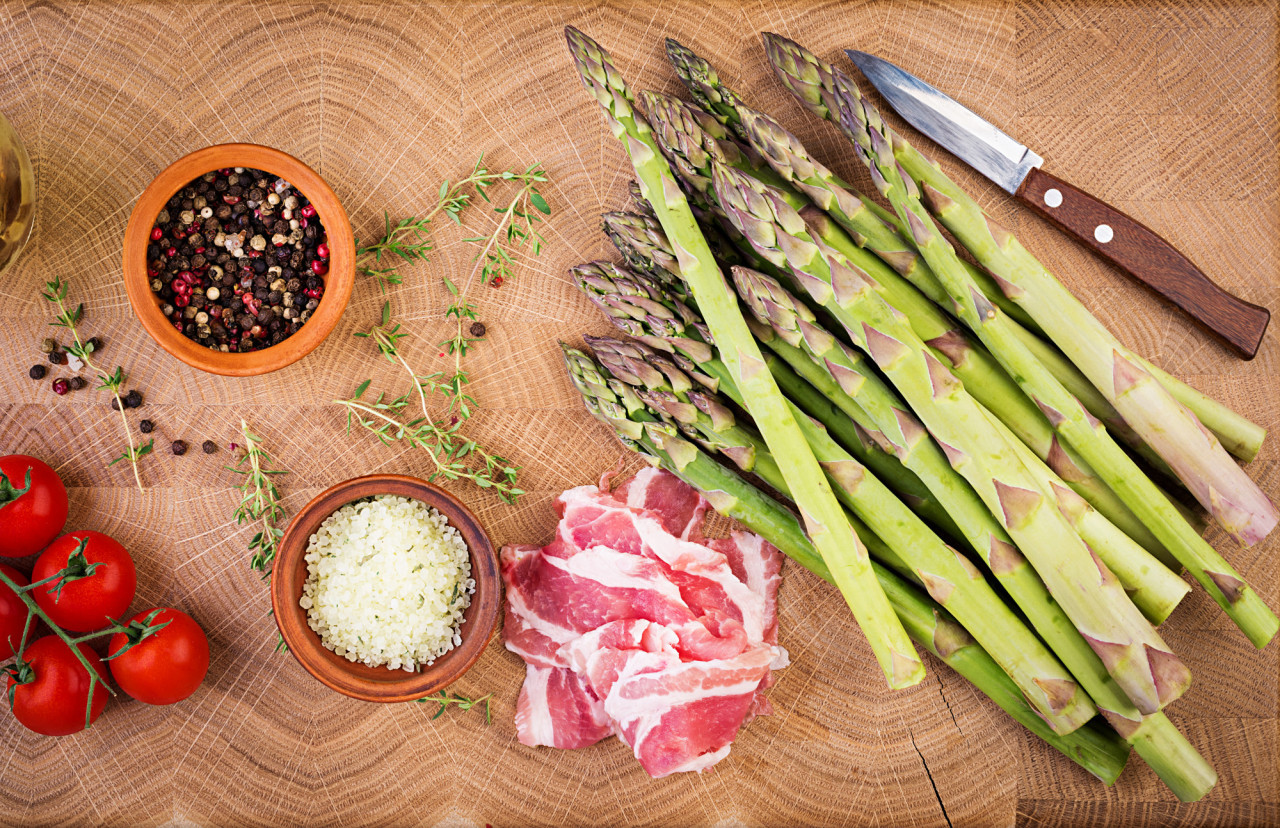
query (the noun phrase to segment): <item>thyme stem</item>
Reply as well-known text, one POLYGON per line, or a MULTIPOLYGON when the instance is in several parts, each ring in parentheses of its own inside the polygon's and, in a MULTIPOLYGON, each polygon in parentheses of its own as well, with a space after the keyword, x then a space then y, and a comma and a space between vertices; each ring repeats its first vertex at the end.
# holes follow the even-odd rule
POLYGON ((233 515, 238 525, 257 523, 261 529, 250 539, 251 567, 263 573, 263 579, 269 578, 277 550, 277 544, 283 533, 278 524, 285 516, 279 492, 271 478, 289 472, 267 467, 274 460, 263 446, 263 440, 252 432, 242 418, 241 434, 245 442, 245 451, 235 466, 226 466, 228 470, 245 478, 239 487, 243 496, 233 515))
POLYGON ((155 440, 141 448, 136 448, 125 414, 125 405, 119 392, 124 380, 122 369, 118 367, 114 374, 109 374, 98 366, 89 355, 93 349, 85 346, 78 332, 77 324, 83 313, 83 303, 73 312, 68 310, 65 303, 67 284, 59 276, 54 281, 46 283, 45 299, 55 304, 59 312, 56 321, 50 324, 68 329, 75 342, 74 350, 68 350, 97 375, 102 387, 110 391, 114 397, 128 444, 128 449, 121 459, 125 457, 129 459, 138 489, 144 491, 138 468, 138 460, 150 452, 155 440))

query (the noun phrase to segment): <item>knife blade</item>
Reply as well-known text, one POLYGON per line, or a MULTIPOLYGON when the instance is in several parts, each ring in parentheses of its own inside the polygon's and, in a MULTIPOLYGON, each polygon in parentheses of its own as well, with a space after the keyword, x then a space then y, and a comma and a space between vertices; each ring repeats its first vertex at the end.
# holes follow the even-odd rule
POLYGON ((1038 154, 935 87, 881 57, 851 49, 845 52, 883 97, 904 120, 1111 263, 1178 306, 1245 359, 1255 357, 1271 317, 1268 309, 1242 300, 1219 287, 1193 263, 1157 233, 1111 205, 1040 169, 1044 161, 1038 154))

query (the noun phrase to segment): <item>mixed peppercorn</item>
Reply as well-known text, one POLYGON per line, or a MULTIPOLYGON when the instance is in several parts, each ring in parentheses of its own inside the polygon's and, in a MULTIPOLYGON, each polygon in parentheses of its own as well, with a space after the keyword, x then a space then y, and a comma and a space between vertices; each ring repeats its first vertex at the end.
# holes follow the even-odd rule
MULTIPOLYGON (((48 364, 36 363, 29 368, 28 375, 33 380, 43 380, 48 375, 49 365, 69 367, 72 371, 80 371, 84 366, 83 361, 64 350, 58 342, 51 338, 44 338, 40 344, 40 350, 46 357, 48 364)), ((54 377, 50 384, 54 393, 61 396, 73 391, 78 391, 88 386, 87 382, 82 376, 74 375, 68 378, 54 377)), ((95 336, 85 343, 86 347, 91 346, 93 351, 99 351, 103 346, 102 340, 95 336)), ((138 405, 142 401, 139 394, 138 405)))
POLYGON ((152 291, 160 298, 162 311, 185 336, 207 347, 224 352, 250 352, 275 345, 297 332, 313 314, 323 295, 330 254, 323 225, 312 203, 289 183, 264 171, 235 167, 208 172, 176 193, 157 217, 147 250, 148 274, 152 291))

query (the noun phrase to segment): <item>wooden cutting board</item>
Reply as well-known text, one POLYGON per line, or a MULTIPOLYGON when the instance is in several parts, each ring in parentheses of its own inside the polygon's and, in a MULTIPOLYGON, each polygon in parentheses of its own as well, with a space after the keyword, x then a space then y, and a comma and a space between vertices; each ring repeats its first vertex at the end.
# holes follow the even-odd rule
MULTIPOLYGON (((397 316, 414 332, 408 355, 424 372, 439 367, 444 274, 469 287, 492 334, 470 359, 479 436, 523 464, 527 494, 516 507, 458 488, 500 543, 548 541, 554 526, 551 499, 564 488, 593 481, 625 452, 585 414, 563 376, 555 340, 611 330, 571 285, 566 266, 611 254, 597 227, 599 213, 625 204, 628 164, 571 68, 560 30, 570 22, 602 40, 635 88, 679 89, 663 58, 662 37, 672 35, 707 55, 753 103, 780 116, 837 172, 866 184, 837 132, 800 112, 768 74, 755 32, 766 28, 792 36, 833 61, 848 45, 882 54, 941 86, 1052 159, 1055 170, 1164 234, 1234 293, 1279 310, 1277 10, 1270 2, 1018 2, 736 3, 697 1, 655 4, 145 4, 13 3, 0 7, 0 106, 29 144, 39 183, 36 234, 18 267, 0 277, 0 449, 44 456, 71 486, 71 526, 109 531, 133 550, 141 578, 136 608, 167 603, 189 610, 211 634, 214 661, 203 689, 171 709, 115 700, 91 731, 55 741, 34 736, 0 713, 0 824, 767 825, 1260 825, 1280 823, 1277 644, 1256 653, 1201 591, 1189 596, 1164 631, 1194 672, 1195 685, 1169 712, 1222 775, 1207 802, 1182 807, 1138 759, 1110 790, 1037 742, 940 664, 914 689, 889 693, 838 594, 796 567, 787 568, 781 603, 782 640, 794 659, 770 694, 776 714, 751 723, 714 773, 650 781, 619 742, 568 752, 519 746, 512 720, 523 665, 495 641, 456 691, 495 696, 491 726, 479 715, 412 704, 377 706, 350 701, 319 686, 276 643, 265 586, 247 566, 247 533, 229 520, 237 497, 223 467, 243 416, 293 473, 280 482, 292 509, 335 481, 380 470, 425 475, 425 458, 346 433, 333 401, 367 378, 398 394, 405 384, 353 333, 374 321, 383 300, 375 284, 359 283, 340 327, 307 359, 272 376, 237 380, 198 374, 163 353, 132 319, 120 279, 121 234, 135 197, 161 168, 194 148, 231 140, 271 144, 310 162, 338 192, 360 237, 433 204, 441 179, 465 174, 482 149, 493 166, 544 163, 552 178, 547 251, 498 291, 472 283, 470 234, 442 226, 437 254, 392 294, 397 316), (122 449, 120 424, 101 393, 86 389, 63 399, 26 377, 51 314, 36 292, 54 274, 70 278, 72 296, 87 303, 86 331, 106 339, 104 359, 129 371, 158 437, 139 493, 125 467, 104 465, 122 449), (176 438, 221 443, 218 455, 168 453, 176 438)), ((1188 381, 1274 429, 1280 424, 1280 335, 1273 333, 1254 363, 1238 362, 1170 311, 940 152, 947 169, 968 185, 1127 342, 1188 381)), ((1275 608, 1280 605, 1280 538, 1244 551, 1214 532, 1211 538, 1275 608)), ((1274 497, 1280 492, 1276 436, 1249 470, 1274 497)))

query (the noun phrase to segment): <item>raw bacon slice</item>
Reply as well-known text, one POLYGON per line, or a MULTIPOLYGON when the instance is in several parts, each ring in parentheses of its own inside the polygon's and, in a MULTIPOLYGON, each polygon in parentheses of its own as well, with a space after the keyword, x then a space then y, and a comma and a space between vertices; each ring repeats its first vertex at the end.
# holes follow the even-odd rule
POLYGON ((777 592, 781 579, 781 554, 774 546, 755 534, 734 530, 729 538, 714 539, 707 542, 711 548, 725 555, 732 573, 754 593, 762 597, 764 602, 764 616, 770 622, 764 631, 764 640, 771 644, 777 644, 777 592))
POLYGON ((556 501, 561 518, 554 541, 544 547, 509 546, 502 549, 502 571, 508 594, 504 635, 506 646, 528 663, 516 717, 519 741, 530 746, 581 747, 618 734, 652 776, 707 769, 726 756, 741 724, 770 710, 762 691, 772 684, 772 670, 788 665, 787 651, 777 645, 776 600, 781 561, 779 551, 756 536, 736 531, 731 538, 703 541, 702 524, 708 502, 672 474, 646 468, 611 494, 590 485, 568 490, 556 501))
POLYGON ((515 718, 518 740, 529 747, 546 746, 567 749, 583 747, 593 744, 613 733, 613 727, 604 712, 603 706, 574 672, 569 669, 539 666, 529 663, 526 669, 526 679, 519 696, 515 718))
POLYGON ((768 675, 773 655, 770 647, 758 646, 730 659, 687 663, 668 663, 654 670, 652 653, 635 657, 621 673, 604 703, 605 711, 650 776, 657 778, 677 772, 706 770, 727 755, 741 725, 757 709, 756 690, 768 675))
POLYGON ((683 540, 700 540, 704 515, 710 505, 705 497, 672 474, 652 467, 644 467, 614 491, 614 497, 632 509, 643 509, 657 513, 667 531, 683 540))
POLYGON ((587 494, 581 487, 566 494, 559 538, 568 544, 583 549, 596 544, 633 555, 655 559, 666 565, 668 578, 679 587, 684 600, 692 611, 712 619, 734 619, 741 622, 750 641, 762 641, 765 625, 763 597, 735 576, 727 558, 722 552, 672 536, 651 511, 631 511, 606 494, 587 494))

